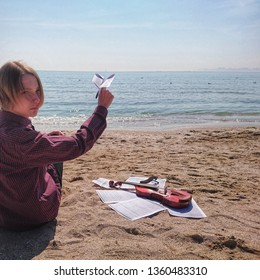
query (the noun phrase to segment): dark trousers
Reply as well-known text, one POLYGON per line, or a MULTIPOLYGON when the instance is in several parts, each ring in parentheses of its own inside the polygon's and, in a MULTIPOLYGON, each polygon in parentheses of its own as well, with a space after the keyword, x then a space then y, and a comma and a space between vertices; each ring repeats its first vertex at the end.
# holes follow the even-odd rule
POLYGON ((59 163, 55 163, 53 164, 57 172, 60 183, 61 188, 62 187, 62 183, 63 169, 63 162, 57 162, 59 163))

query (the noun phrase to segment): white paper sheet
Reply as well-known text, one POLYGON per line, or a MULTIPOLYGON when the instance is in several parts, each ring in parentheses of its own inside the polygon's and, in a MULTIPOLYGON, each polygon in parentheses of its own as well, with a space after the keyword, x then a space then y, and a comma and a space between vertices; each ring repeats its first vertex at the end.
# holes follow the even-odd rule
POLYGON ((170 215, 175 216, 181 217, 192 218, 198 219, 207 217, 205 214, 197 204, 193 198, 192 199, 191 204, 186 208, 178 209, 165 206, 167 209, 170 215))
POLYGON ((158 204, 152 203, 151 201, 137 197, 133 199, 125 201, 112 204, 109 204, 110 207, 118 213, 128 219, 132 221, 141 218, 149 216, 165 210, 166 209, 162 206, 158 204))
POLYGON ((99 178, 95 180, 92 180, 93 183, 101 187, 106 188, 110 188, 109 185, 109 181, 111 180, 103 178, 99 178))
POLYGON ((136 198, 136 194, 135 193, 122 190, 96 190, 97 193, 101 200, 105 203, 115 203, 130 200, 136 198))

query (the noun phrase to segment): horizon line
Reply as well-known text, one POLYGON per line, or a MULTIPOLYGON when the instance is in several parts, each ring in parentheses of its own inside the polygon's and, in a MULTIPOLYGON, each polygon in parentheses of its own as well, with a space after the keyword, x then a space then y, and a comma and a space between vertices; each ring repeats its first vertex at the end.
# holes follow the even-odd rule
POLYGON ((220 67, 216 68, 211 68, 187 70, 113 70, 115 71, 109 70, 100 70, 102 69, 96 70, 77 70, 73 69, 67 70, 69 69, 64 70, 58 69, 37 69, 37 71, 40 71, 45 72, 43 71, 50 72, 208 72, 236 72, 234 71, 241 72, 260 72, 260 67, 255 67, 251 68, 245 67, 235 68, 231 68, 220 67))

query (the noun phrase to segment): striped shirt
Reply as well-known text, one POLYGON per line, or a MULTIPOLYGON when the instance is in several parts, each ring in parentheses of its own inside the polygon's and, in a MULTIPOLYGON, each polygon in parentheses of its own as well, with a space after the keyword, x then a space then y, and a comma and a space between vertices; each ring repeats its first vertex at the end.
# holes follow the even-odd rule
POLYGON ((106 128, 106 123, 107 109, 101 106, 97 106, 92 116, 86 120, 75 134, 70 136, 62 135, 56 136, 52 136, 39 132, 35 131, 30 120, 9 112, 0 111, 0 227, 18 230, 22 230, 42 224, 50 221, 57 217, 61 196, 61 188, 57 173, 52 163, 67 161, 76 158, 90 150, 94 144, 106 128))

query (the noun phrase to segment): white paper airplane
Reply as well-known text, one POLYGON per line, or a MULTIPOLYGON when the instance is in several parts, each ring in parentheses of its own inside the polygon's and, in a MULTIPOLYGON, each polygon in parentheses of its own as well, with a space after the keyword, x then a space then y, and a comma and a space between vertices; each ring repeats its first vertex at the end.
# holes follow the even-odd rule
POLYGON ((106 87, 106 88, 110 86, 114 78, 115 74, 110 75, 109 77, 105 79, 104 77, 96 73, 97 74, 94 74, 92 81, 97 87, 99 89, 97 93, 96 98, 97 98, 99 93, 102 88, 106 87))

